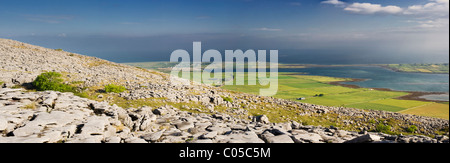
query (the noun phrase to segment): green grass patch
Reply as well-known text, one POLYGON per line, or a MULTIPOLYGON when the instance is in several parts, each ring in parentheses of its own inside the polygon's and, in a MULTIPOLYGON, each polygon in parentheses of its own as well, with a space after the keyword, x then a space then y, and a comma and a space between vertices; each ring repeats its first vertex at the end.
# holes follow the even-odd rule
MULTIPOLYGON (((379 91, 358 91, 360 92, 355 92, 339 94, 335 94, 322 97, 308 98, 310 99, 305 100, 306 103, 310 103, 329 106, 344 106, 362 103, 366 103, 377 100, 393 98, 397 97, 408 94, 406 93, 401 92, 379 91)), ((376 108, 372 109, 376 111, 376 108)))
POLYGON ((410 100, 405 100, 389 99, 386 99, 382 100, 372 101, 371 103, 387 105, 404 108, 406 109, 416 107, 425 105, 430 104, 430 102, 426 102, 410 100))
POLYGON ((391 130, 392 127, 391 126, 380 123, 376 126, 376 130, 374 131, 379 132, 380 132, 388 134, 391 134, 392 133, 391 130))
POLYGON ((417 126, 413 125, 410 126, 410 127, 406 129, 407 132, 412 133, 416 132, 418 130, 417 126))
POLYGON ((433 117, 438 118, 449 120, 449 105, 447 104, 435 103, 431 103, 431 104, 423 106, 410 109, 402 111, 400 113, 416 115, 433 117))
POLYGON ((108 93, 121 93, 125 91, 126 89, 125 87, 112 84, 108 84, 110 85, 106 85, 105 88, 105 92, 108 93))
POLYGON ((85 82, 71 82, 71 84, 63 84, 64 80, 61 73, 53 72, 45 72, 47 73, 43 73, 36 78, 32 83, 33 86, 36 91, 51 91, 66 92, 70 92, 74 93, 74 95, 84 98, 89 98, 89 94, 86 92, 81 91, 81 89, 76 89, 79 87, 75 87, 85 82))
POLYGON ((228 97, 220 96, 224 99, 223 100, 228 102, 233 103, 233 102, 232 98, 228 97))
POLYGON ((388 105, 372 103, 362 103, 358 104, 346 105, 346 107, 361 109, 370 110, 379 110, 395 112, 402 111, 400 110, 405 110, 405 108, 399 107, 388 105))

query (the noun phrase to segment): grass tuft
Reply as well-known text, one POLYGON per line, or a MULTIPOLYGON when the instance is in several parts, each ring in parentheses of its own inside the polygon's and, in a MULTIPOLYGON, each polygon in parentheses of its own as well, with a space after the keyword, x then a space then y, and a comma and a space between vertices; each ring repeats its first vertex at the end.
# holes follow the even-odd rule
POLYGON ((126 89, 125 87, 112 84, 108 84, 110 85, 106 85, 105 88, 105 92, 108 93, 121 93, 125 91, 126 89))

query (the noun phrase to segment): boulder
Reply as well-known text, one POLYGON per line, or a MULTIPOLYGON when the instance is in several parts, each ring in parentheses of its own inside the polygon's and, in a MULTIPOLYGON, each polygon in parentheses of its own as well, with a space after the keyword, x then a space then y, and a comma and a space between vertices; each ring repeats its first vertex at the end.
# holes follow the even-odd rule
POLYGON ((7 129, 8 127, 8 120, 7 122, 6 117, 4 117, 0 116, 0 131, 3 131, 7 129))
POLYGON ((286 135, 277 135, 279 136, 275 136, 267 137, 266 139, 268 144, 269 143, 294 143, 294 142, 290 136, 286 135))
POLYGON ((252 119, 254 120, 252 121, 261 123, 265 124, 269 124, 270 123, 269 118, 265 115, 259 115, 261 116, 257 116, 252 119))
POLYGON ((154 110, 153 111, 154 114, 162 116, 167 114, 168 112, 166 108, 162 107, 159 108, 154 110))
POLYGON ((308 143, 321 143, 321 141, 323 141, 322 137, 318 134, 312 133, 309 133, 305 134, 301 134, 295 135, 293 136, 293 140, 297 143, 307 142, 308 143))
POLYGON ((202 135, 200 138, 205 139, 214 139, 217 135, 217 131, 211 131, 213 132, 209 132, 207 133, 202 135))
POLYGON ((165 131, 165 129, 164 129, 160 131, 155 133, 147 134, 142 136, 142 140, 143 139, 150 142, 151 140, 151 142, 155 142, 159 140, 165 131))
POLYGON ((195 125, 191 122, 180 122, 182 123, 177 123, 176 126, 179 130, 188 130, 189 128, 193 128, 194 126, 195 125))
POLYGON ((379 141, 381 140, 381 137, 376 135, 370 134, 365 134, 367 135, 360 136, 353 139, 345 142, 346 143, 369 143, 379 141))
POLYGON ((219 135, 215 137, 216 141, 217 139, 219 143, 266 143, 261 139, 260 139, 256 133, 251 131, 246 131, 248 132, 234 132, 227 135, 219 135))

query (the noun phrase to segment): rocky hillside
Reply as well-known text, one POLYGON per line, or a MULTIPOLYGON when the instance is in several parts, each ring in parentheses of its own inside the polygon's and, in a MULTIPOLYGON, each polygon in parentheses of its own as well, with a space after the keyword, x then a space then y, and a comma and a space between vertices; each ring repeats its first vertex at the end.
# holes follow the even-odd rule
POLYGON ((227 91, 201 84, 186 85, 187 81, 182 79, 171 83, 166 74, 110 62, 93 57, 89 57, 60 50, 48 49, 11 40, 0 39, 0 82, 2 89, 0 89, 0 142, 123 142, 127 143, 162 142, 208 142, 221 143, 232 142, 271 143, 283 142, 288 143, 311 143, 330 142, 334 143, 351 142, 407 142, 448 143, 448 120, 409 115, 380 111, 367 111, 349 108, 327 107, 307 104, 291 101, 227 91), (43 92, 34 92, 30 84, 42 72, 58 72, 64 75, 65 83, 76 87, 84 94, 83 98, 70 93, 63 93, 51 91, 43 92), (111 83, 126 87, 127 91, 120 93, 104 93, 104 86, 111 83), (417 130, 409 130, 413 125, 417 130), (401 132, 402 136, 392 136, 401 132))

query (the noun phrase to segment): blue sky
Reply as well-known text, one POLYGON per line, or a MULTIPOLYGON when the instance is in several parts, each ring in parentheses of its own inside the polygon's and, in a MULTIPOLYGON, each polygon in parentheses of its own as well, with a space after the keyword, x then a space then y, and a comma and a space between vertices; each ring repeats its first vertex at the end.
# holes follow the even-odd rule
POLYGON ((119 62, 144 61, 167 61, 172 51, 178 49, 191 49, 193 41, 202 41, 205 49, 242 49, 279 50, 281 62, 310 63, 380 63, 433 62, 448 62, 449 46, 449 36, 448 27, 449 21, 448 0, 296 0, 127 0, 91 0, 87 1, 61 0, 0 0, 0 37, 17 40, 51 48, 58 48, 119 62))

